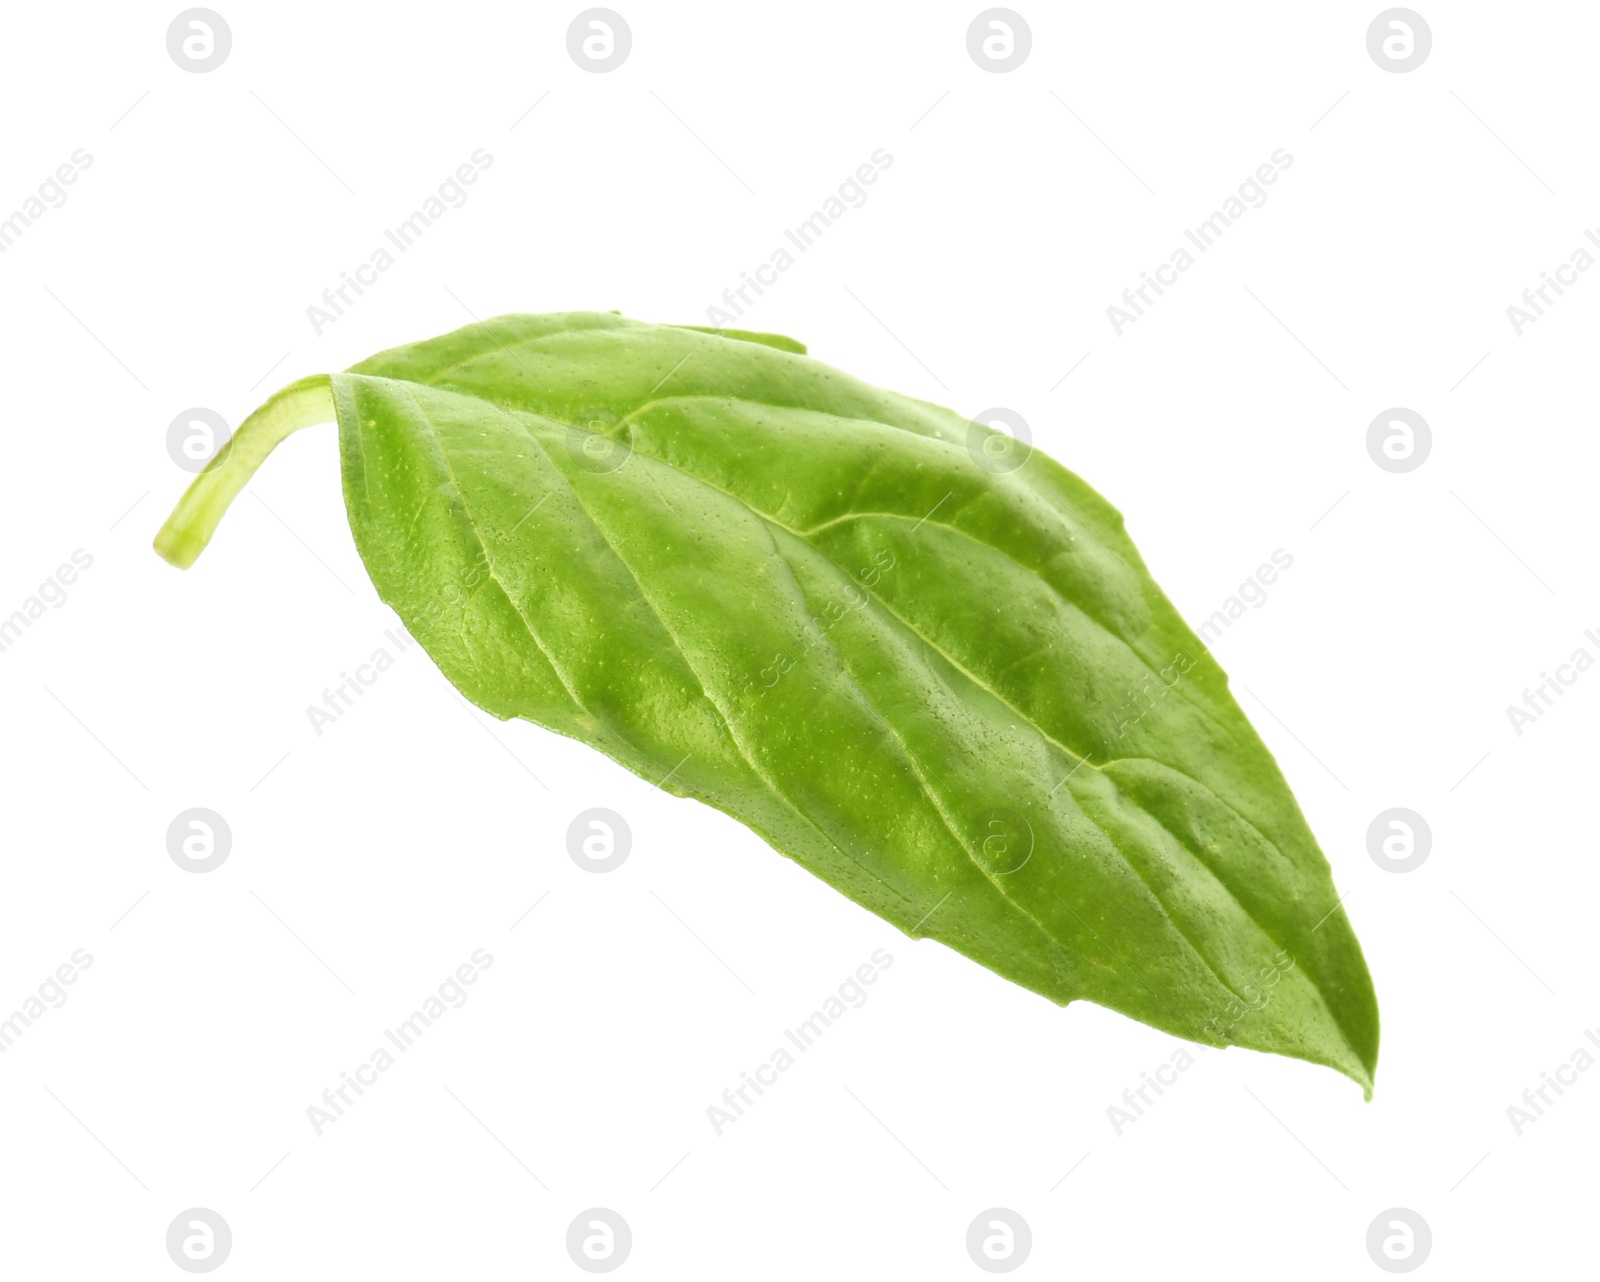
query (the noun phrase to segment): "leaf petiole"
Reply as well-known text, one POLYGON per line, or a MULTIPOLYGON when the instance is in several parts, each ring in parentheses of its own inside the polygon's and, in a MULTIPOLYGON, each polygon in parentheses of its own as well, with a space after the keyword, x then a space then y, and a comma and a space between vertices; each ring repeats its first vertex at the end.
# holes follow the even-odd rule
POLYGON ((306 377, 282 389, 251 414, 189 487, 155 537, 154 548, 165 560, 182 570, 190 567, 208 544, 224 512, 275 447, 292 433, 307 426, 334 421, 336 416, 329 375, 321 374, 306 377))

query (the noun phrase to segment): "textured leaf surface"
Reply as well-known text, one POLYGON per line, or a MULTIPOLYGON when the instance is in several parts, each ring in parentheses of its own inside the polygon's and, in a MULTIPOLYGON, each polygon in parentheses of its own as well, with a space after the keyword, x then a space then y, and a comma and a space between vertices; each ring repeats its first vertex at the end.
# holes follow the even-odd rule
POLYGON ((639 324, 607 313, 508 317, 381 354, 296 396, 331 393, 339 425, 346 501, 357 545, 377 589, 456 687, 494 716, 523 718, 594 746, 647 780, 726 811, 826 882, 915 937, 930 936, 1059 1003, 1088 999, 1197 1042, 1244 1045, 1331 1065, 1371 1090, 1379 1026, 1372 984, 1321 852, 1273 759, 1228 692, 1225 675, 1149 577, 1115 510, 1079 479, 1038 452, 1006 475, 985 470, 968 450, 969 421, 944 409, 870 387, 806 356, 791 339, 639 324))

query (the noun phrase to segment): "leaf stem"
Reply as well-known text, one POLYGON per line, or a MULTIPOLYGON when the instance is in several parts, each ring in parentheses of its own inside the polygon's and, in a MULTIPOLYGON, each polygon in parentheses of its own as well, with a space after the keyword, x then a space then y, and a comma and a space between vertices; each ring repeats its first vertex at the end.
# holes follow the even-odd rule
POLYGON ((188 569, 208 544, 224 512, 275 447, 292 433, 307 426, 334 421, 336 416, 329 375, 321 374, 304 378, 280 390, 250 415, 189 487, 155 537, 154 546, 159 555, 179 569, 188 569))

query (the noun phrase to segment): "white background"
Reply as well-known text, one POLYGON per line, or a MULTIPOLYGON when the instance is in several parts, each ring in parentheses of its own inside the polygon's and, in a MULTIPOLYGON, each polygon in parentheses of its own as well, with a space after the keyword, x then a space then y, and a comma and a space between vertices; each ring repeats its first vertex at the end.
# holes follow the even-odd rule
POLYGON ((965 48, 977 4, 623 4, 633 53, 609 75, 580 70, 565 45, 578 6, 219 4, 234 38, 222 68, 186 73, 164 46, 176 5, 13 6, 0 52, 0 215, 82 147, 94 163, 0 258, 6 397, 0 615, 17 608, 79 547, 94 564, 0 659, 6 810, 0 1014, 19 1006, 78 947, 94 964, 0 1059, 0 1272, 19 1278, 180 1278, 163 1241, 178 1211, 213 1207, 234 1231, 225 1277, 578 1277, 564 1235, 585 1207, 615 1208, 635 1235, 623 1277, 984 1277, 965 1253, 967 1224, 989 1206, 1018 1211, 1035 1239, 1020 1276, 1378 1277, 1365 1233, 1386 1207, 1422 1214, 1435 1238, 1424 1276, 1490 1278, 1592 1271, 1596 1071, 1517 1136, 1505 1111, 1600 1025, 1595 974, 1594 671, 1519 737, 1504 710, 1600 628, 1594 574, 1596 271, 1517 337, 1505 311, 1600 223, 1593 131, 1600 15, 1591 5, 1427 6, 1432 56, 1408 75, 1379 69, 1364 43, 1379 4, 1023 6, 1034 48, 1018 71, 986 73, 965 48), (878 147, 894 165, 740 323, 800 337, 822 361, 965 412, 1012 406, 1044 447, 1119 505, 1158 582, 1196 623, 1281 547, 1295 564, 1214 647, 1319 834, 1374 974, 1385 1027, 1374 1102, 1331 1070, 1243 1051, 1210 1051, 1120 1137, 1106 1110, 1177 1049, 1170 1037, 1086 1003, 1060 1009, 930 942, 914 944, 707 808, 663 795, 585 747, 468 709, 416 648, 319 738, 305 712, 396 625, 364 574, 343 513, 333 430, 307 430, 272 457, 189 574, 158 561, 149 538, 187 482, 164 445, 174 415, 204 405, 236 423, 277 385, 490 315, 583 308, 692 324, 878 147), (895 964, 802 1061, 719 1139, 705 1109, 879 947, 895 964), (496 963, 426 1038, 318 1138, 305 1112, 478 947, 496 963), (450 213, 319 338, 305 312, 478 147, 494 164, 450 213), (1105 312, 1279 147, 1295 158, 1269 195, 1119 338, 1105 312), (623 813, 635 842, 620 870, 596 877, 567 857, 566 826, 590 805, 623 813), (1425 465, 1394 476, 1367 457, 1367 424, 1391 405, 1420 412, 1434 433, 1425 465), (221 812, 234 834, 226 864, 193 876, 167 856, 167 824, 192 805, 221 812), (1433 853, 1403 876, 1368 857, 1367 824, 1392 805, 1426 816, 1433 853))

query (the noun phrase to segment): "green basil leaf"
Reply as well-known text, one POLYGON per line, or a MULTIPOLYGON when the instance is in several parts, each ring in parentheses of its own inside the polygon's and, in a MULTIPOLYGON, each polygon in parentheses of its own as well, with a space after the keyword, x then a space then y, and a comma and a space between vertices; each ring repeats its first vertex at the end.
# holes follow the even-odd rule
POLYGON ((497 718, 520 717, 593 746, 645 779, 729 813, 790 858, 913 937, 931 937, 1058 1003, 1087 999, 1201 1044, 1249 1046, 1334 1067, 1371 1091, 1379 1024, 1372 982, 1320 850, 1275 762, 1229 693, 1223 671, 1150 578, 1116 511, 1083 482, 1038 451, 1010 472, 986 466, 986 431, 939 407, 864 385, 775 336, 634 323, 611 313, 507 317, 376 355, 343 374, 301 380, 259 409, 185 497, 156 542, 170 561, 191 564, 226 506, 279 438, 308 422, 338 420, 346 503, 356 544, 378 592, 461 692, 497 718))

